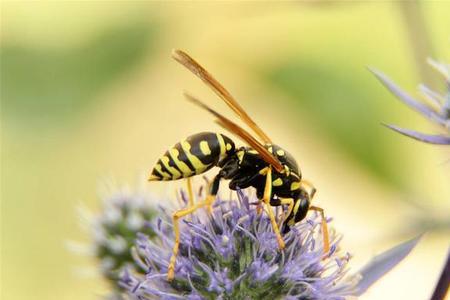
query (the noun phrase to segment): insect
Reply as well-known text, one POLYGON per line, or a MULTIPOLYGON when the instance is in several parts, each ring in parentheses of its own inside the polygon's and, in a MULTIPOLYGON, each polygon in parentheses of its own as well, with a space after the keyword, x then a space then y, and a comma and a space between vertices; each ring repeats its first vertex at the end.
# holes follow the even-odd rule
POLYGON ((323 209, 310 204, 316 190, 310 183, 302 179, 301 173, 296 161, 286 150, 274 144, 255 122, 248 115, 234 98, 217 80, 198 63, 186 53, 180 50, 174 50, 172 57, 188 69, 210 87, 254 132, 262 142, 241 127, 189 94, 185 93, 185 97, 190 101, 209 112, 216 117, 215 122, 244 141, 249 145, 237 148, 233 140, 221 133, 205 132, 197 133, 178 143, 165 153, 157 162, 150 176, 149 181, 166 181, 187 178, 188 182, 189 202, 188 207, 177 211, 173 215, 175 241, 171 258, 169 264, 167 277, 169 281, 174 278, 176 258, 179 250, 179 240, 180 234, 178 220, 202 207, 206 207, 210 210, 219 189, 220 182, 224 179, 230 180, 229 187, 233 190, 255 187, 260 204, 265 205, 280 249, 286 247, 282 235, 289 232, 291 226, 305 218, 308 211, 313 210, 318 211, 322 216, 322 229, 325 254, 329 251, 328 231, 323 209), (206 199, 193 204, 190 177, 199 175, 214 167, 219 167, 220 171, 213 179, 206 199), (271 206, 288 205, 281 228, 281 233, 271 206))

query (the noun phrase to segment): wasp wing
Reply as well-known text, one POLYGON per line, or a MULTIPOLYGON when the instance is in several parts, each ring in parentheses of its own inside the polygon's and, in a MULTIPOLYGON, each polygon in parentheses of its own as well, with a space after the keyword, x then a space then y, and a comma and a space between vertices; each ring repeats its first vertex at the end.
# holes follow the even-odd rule
POLYGON ((185 92, 184 94, 187 99, 198 106, 206 110, 212 114, 217 118, 216 123, 217 123, 224 128, 242 139, 246 142, 255 150, 259 153, 264 160, 275 168, 279 173, 284 169, 282 165, 278 159, 271 153, 257 140, 248 132, 235 123, 230 120, 217 112, 196 98, 189 94, 185 92))
POLYGON ((228 91, 207 71, 196 61, 186 53, 180 50, 174 50, 172 54, 173 58, 189 70, 198 77, 216 93, 246 124, 261 138, 264 143, 271 143, 270 139, 262 130, 250 117, 228 91))
POLYGON ((256 150, 266 162, 273 166, 276 171, 281 172, 285 169, 284 168, 278 159, 271 153, 258 141, 248 132, 238 125, 228 119, 224 120, 219 119, 215 122, 224 128, 238 136, 249 144, 252 148, 256 150))

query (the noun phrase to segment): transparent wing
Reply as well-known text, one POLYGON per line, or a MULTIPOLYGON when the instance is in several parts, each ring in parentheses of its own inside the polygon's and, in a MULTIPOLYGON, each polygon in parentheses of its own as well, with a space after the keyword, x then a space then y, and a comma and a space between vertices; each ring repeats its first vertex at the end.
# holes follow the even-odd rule
POLYGON ((270 139, 262 130, 250 117, 228 91, 207 71, 197 62, 191 57, 186 53, 180 50, 174 50, 172 54, 173 58, 188 69, 194 74, 198 77, 207 85, 236 113, 261 139, 265 143, 271 143, 270 139))
POLYGON ((189 94, 185 92, 184 94, 187 99, 198 106, 206 110, 212 114, 217 118, 216 123, 217 123, 224 128, 242 139, 249 144, 252 148, 258 152, 265 161, 274 167, 274 169, 280 172, 284 169, 282 165, 278 159, 271 153, 257 140, 248 132, 236 124, 214 110, 196 98, 189 94))

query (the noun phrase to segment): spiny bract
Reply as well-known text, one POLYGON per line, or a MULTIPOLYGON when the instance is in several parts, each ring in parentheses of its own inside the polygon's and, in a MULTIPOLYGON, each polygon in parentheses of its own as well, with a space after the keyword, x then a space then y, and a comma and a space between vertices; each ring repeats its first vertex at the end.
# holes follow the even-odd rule
POLYGON ((434 69, 444 77, 445 82, 446 94, 443 95, 438 92, 432 90, 423 84, 418 87, 424 99, 427 100, 427 103, 422 102, 415 99, 396 85, 386 76, 380 72, 373 70, 372 71, 381 82, 396 96, 404 103, 421 114, 431 122, 441 128, 442 134, 428 134, 409 129, 402 128, 394 125, 388 125, 386 126, 402 134, 420 141, 433 144, 450 145, 450 66, 447 64, 439 63, 433 60, 429 59, 428 62, 434 69))

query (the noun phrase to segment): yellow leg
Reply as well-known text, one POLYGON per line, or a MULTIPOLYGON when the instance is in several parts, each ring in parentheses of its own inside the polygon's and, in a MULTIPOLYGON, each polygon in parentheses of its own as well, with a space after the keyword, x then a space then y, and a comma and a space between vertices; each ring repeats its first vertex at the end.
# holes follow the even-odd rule
MULTIPOLYGON (((258 204, 256 207, 257 214, 258 216, 262 213, 263 209, 262 200, 260 200, 259 199, 258 204)), ((261 170, 258 172, 262 175, 267 175, 267 173, 269 169, 269 167, 266 167, 261 170)))
POLYGON ((208 212, 211 214, 213 210, 212 211, 212 206, 214 201, 216 197, 216 195, 214 195, 210 194, 211 190, 211 186, 213 183, 208 181, 206 195, 205 201, 204 201, 208 212))
POLYGON ((263 209, 261 201, 259 201, 256 207, 258 217, 261 213, 262 213, 263 209))
POLYGON ((263 208, 262 207, 261 201, 260 200, 257 206, 256 207, 258 217, 262 212, 263 208))
POLYGON ((194 197, 192 185, 192 179, 193 178, 189 177, 187 179, 188 198, 188 207, 190 207, 194 206, 194 197))
POLYGON ((280 201, 282 205, 288 205, 288 208, 287 213, 284 213, 283 211, 282 217, 278 226, 281 227, 281 224, 286 221, 287 217, 288 218, 292 211, 295 203, 293 198, 281 198, 280 201))
POLYGON ((212 206, 216 197, 216 195, 209 195, 211 194, 207 195, 206 199, 205 200, 205 204, 207 208, 207 211, 211 214, 213 211, 212 206))
POLYGON ((276 222, 276 220, 271 207, 270 204, 270 200, 272 188, 272 178, 271 173, 272 169, 270 168, 269 168, 266 175, 266 181, 264 193, 263 201, 266 206, 272 226, 277 239, 280 250, 284 249, 285 248, 285 244, 283 239, 281 236, 278 225, 276 222))
POLYGON ((212 207, 212 205, 214 201, 219 190, 220 184, 222 177, 223 177, 221 173, 217 174, 213 181, 209 185, 207 195, 205 201, 207 208, 207 209, 210 214, 213 212, 212 207))
POLYGON ((324 211, 322 208, 314 206, 310 206, 310 210, 318 211, 321 215, 322 220, 321 224, 322 226, 322 230, 324 245, 324 253, 326 254, 328 253, 330 249, 329 238, 328 228, 326 220, 324 213, 324 211))
POLYGON ((191 214, 197 210, 198 209, 208 204, 205 200, 204 202, 200 202, 190 207, 176 211, 173 215, 173 223, 175 239, 174 245, 172 251, 172 255, 169 262, 167 279, 169 281, 173 280, 174 276, 174 271, 179 248, 180 238, 180 234, 178 220, 184 216, 191 214))

